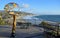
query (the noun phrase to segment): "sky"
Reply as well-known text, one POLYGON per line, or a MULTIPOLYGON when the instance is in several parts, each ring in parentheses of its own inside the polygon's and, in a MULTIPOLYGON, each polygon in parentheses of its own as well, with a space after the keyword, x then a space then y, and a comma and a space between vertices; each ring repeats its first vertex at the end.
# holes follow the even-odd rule
POLYGON ((53 15, 51 14, 56 15, 60 15, 60 0, 0 0, 0 10, 4 10, 4 6, 9 3, 12 2, 18 3, 17 4, 21 7, 25 7, 23 8, 19 8, 22 9, 18 11, 23 11, 35 14, 44 15, 53 15))

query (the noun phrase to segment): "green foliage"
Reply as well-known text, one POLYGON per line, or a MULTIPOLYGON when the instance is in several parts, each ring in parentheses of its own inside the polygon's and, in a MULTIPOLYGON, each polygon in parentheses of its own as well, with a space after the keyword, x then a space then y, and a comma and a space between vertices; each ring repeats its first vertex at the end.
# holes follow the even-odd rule
POLYGON ((2 17, 0 17, 0 25, 2 25, 6 24, 4 20, 3 21, 2 17))
POLYGON ((47 25, 49 24, 43 21, 42 22, 41 24, 46 26, 47 25))
POLYGON ((45 27, 51 29, 53 29, 53 26, 47 22, 42 21, 44 22, 40 23, 45 27))

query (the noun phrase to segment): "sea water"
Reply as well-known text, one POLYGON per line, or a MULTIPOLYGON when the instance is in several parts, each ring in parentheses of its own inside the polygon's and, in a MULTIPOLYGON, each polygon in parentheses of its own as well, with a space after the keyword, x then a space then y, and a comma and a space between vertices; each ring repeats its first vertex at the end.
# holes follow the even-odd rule
POLYGON ((50 21, 56 22, 60 22, 60 15, 41 15, 37 16, 34 17, 36 17, 43 20, 50 21))

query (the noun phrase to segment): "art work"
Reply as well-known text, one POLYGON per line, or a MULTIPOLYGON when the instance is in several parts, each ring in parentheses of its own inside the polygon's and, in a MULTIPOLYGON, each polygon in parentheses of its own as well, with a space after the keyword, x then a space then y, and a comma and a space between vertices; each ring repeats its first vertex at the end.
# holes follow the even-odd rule
POLYGON ((14 11, 18 9, 19 11, 19 5, 13 2, 14 3, 9 3, 5 5, 4 9, 6 10, 4 11, 14 11))
POLYGON ((60 38, 60 0, 0 0, 0 38, 60 38))

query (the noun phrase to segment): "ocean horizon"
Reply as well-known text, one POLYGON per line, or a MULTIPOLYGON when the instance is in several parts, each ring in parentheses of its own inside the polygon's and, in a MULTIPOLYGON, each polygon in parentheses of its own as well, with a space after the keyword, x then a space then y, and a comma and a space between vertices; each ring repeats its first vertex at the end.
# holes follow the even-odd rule
POLYGON ((38 16, 34 16, 37 18, 47 21, 59 22, 60 22, 60 15, 40 15, 38 16))

